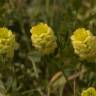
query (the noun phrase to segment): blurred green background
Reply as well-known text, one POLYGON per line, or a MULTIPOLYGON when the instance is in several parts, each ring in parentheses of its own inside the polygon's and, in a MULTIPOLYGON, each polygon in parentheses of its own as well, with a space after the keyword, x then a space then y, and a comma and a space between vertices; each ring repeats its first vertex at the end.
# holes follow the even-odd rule
POLYGON ((89 64, 85 62, 81 62, 78 57, 78 56, 74 54, 74 51, 71 44, 70 37, 75 29, 83 27, 89 29, 93 32, 94 35, 96 35, 96 0, 0 0, 0 26, 3 27, 7 27, 7 28, 12 30, 16 37, 17 45, 17 49, 14 56, 13 60, 11 63, 13 64, 0 65, 0 74, 1 83, 0 90, 7 96, 80 96, 82 90, 90 86, 96 86, 96 64, 89 64), (31 38, 30 28, 34 25, 39 23, 42 22, 46 23, 51 27, 52 27, 57 38, 58 47, 53 54, 52 54, 48 56, 43 56, 43 57, 36 51, 32 45, 31 38), (12 68, 11 72, 10 70, 8 66, 9 66, 13 67, 12 68), (87 70, 86 72, 83 70, 87 70))

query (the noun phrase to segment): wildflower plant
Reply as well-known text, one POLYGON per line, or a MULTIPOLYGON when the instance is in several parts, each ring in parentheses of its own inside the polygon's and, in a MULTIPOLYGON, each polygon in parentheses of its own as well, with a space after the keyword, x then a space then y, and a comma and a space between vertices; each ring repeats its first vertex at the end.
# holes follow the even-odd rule
POLYGON ((11 30, 6 29, 8 28, 2 27, 4 28, 0 28, 0 55, 1 57, 4 56, 8 58, 12 58, 14 54, 15 44, 15 37, 11 30))
POLYGON ((0 26, 7 26, 5 27, 0 27, 0 84, 0 96, 66 96, 96 96, 96 92, 95 88, 91 87, 85 90, 81 94, 81 90, 89 86, 96 86, 96 29, 96 0, 22 0, 8 0, 0 0, 0 26), (74 28, 79 28, 74 31, 72 35, 70 34, 74 28), (80 28, 81 26, 84 27, 91 29, 89 30, 84 28, 80 28), (33 25, 34 23, 35 25, 30 28, 30 25, 33 25), (37 23, 39 22, 47 22, 45 23, 37 23), (12 29, 15 33, 15 34, 11 31, 12 29), (18 45, 16 42, 17 39, 18 45), (72 46, 69 44, 72 43, 72 46), (58 48, 58 50, 55 49, 58 48), (53 30, 54 27, 54 32, 53 30), (56 32, 56 37, 55 35, 56 32), (57 44, 58 41, 58 46, 57 44), (15 49, 15 54, 14 52, 15 49), (78 59, 79 56, 79 61, 78 59))
POLYGON ((47 25, 48 24, 41 23, 37 25, 32 27, 30 31, 32 35, 31 34, 32 45, 41 53, 47 55, 54 52, 54 51, 57 46, 56 40, 56 36, 54 34, 53 30, 51 29, 52 28, 47 25))
POLYGON ((95 52, 96 48, 96 36, 93 36, 93 35, 90 31, 85 29, 86 28, 81 28, 77 29, 75 32, 74 30, 72 37, 71 35, 71 39, 74 50, 75 53, 80 56, 81 59, 86 60, 92 62, 90 61, 94 62, 96 59, 96 50, 95 52))

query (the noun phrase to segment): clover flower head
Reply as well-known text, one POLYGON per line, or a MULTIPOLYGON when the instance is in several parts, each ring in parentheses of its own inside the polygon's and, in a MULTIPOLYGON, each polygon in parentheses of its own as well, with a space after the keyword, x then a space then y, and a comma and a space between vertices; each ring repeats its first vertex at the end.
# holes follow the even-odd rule
POLYGON ((0 28, 0 55, 2 56, 9 57, 7 58, 13 57, 14 53, 15 45, 15 37, 12 33, 11 30, 6 29, 8 28, 2 27, 4 28, 0 28))
POLYGON ((89 61, 95 61, 96 59, 96 36, 93 36, 93 35, 90 31, 83 28, 81 28, 77 29, 74 33, 73 31, 73 36, 72 34, 71 39, 74 50, 75 53, 80 56, 81 59, 89 61))
POLYGON ((81 28, 77 29, 74 33, 73 31, 73 35, 71 37, 72 40, 75 41, 79 41, 83 42, 87 40, 86 39, 90 36, 92 36, 92 33, 88 30, 87 30, 84 28, 81 28))
POLYGON ((41 23, 40 24, 36 24, 38 25, 32 27, 31 30, 30 29, 32 35, 31 36, 32 44, 37 50, 43 54, 46 54, 47 55, 54 52, 55 48, 57 47, 56 38, 53 31, 47 24, 41 23))
POLYGON ((81 96, 96 96, 96 92, 95 88, 91 87, 85 90, 81 93, 81 96))

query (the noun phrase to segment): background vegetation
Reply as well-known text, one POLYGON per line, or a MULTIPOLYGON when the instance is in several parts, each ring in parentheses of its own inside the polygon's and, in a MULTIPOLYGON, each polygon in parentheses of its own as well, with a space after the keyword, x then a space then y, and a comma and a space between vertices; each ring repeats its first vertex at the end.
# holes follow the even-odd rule
POLYGON ((91 30, 95 36, 96 34, 96 0, 0 0, 0 26, 2 27, 4 26, 12 30, 16 37, 17 45, 17 46, 13 60, 11 62, 7 61, 6 64, 2 64, 2 59, 0 62, 1 62, 0 67, 0 92, 3 94, 10 96, 64 96, 80 96, 82 90, 90 86, 96 86, 96 64, 87 63, 86 61, 82 62, 80 60, 78 56, 74 54, 74 52, 73 48, 71 44, 70 37, 75 29, 82 27, 84 27, 91 30), (57 38, 58 47, 53 54, 52 54, 48 56, 43 56, 43 57, 36 51, 32 45, 31 38, 30 27, 40 22, 44 22, 46 23, 53 28, 54 31, 57 38))

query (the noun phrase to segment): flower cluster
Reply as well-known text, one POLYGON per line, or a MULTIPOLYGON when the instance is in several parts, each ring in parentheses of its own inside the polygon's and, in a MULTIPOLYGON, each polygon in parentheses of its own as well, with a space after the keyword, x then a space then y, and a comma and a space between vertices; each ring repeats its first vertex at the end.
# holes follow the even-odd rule
POLYGON ((96 36, 93 36, 93 35, 90 31, 83 28, 81 28, 77 29, 74 33, 73 31, 73 35, 71 37, 72 44, 74 49, 75 53, 80 56, 81 59, 91 61, 95 61, 96 59, 96 36))
POLYGON ((81 96, 96 96, 96 92, 95 88, 91 87, 85 90, 81 93, 81 96))
POLYGON ((53 31, 47 24, 41 23, 31 28, 31 30, 30 30, 32 34, 31 38, 32 40, 32 44, 40 53, 48 55, 48 54, 53 53, 56 47, 57 47, 56 38, 53 31))
POLYGON ((12 58, 14 54, 15 42, 15 37, 12 33, 11 30, 7 30, 9 29, 2 27, 4 28, 0 28, 0 56, 4 56, 10 58, 11 56, 12 58))

